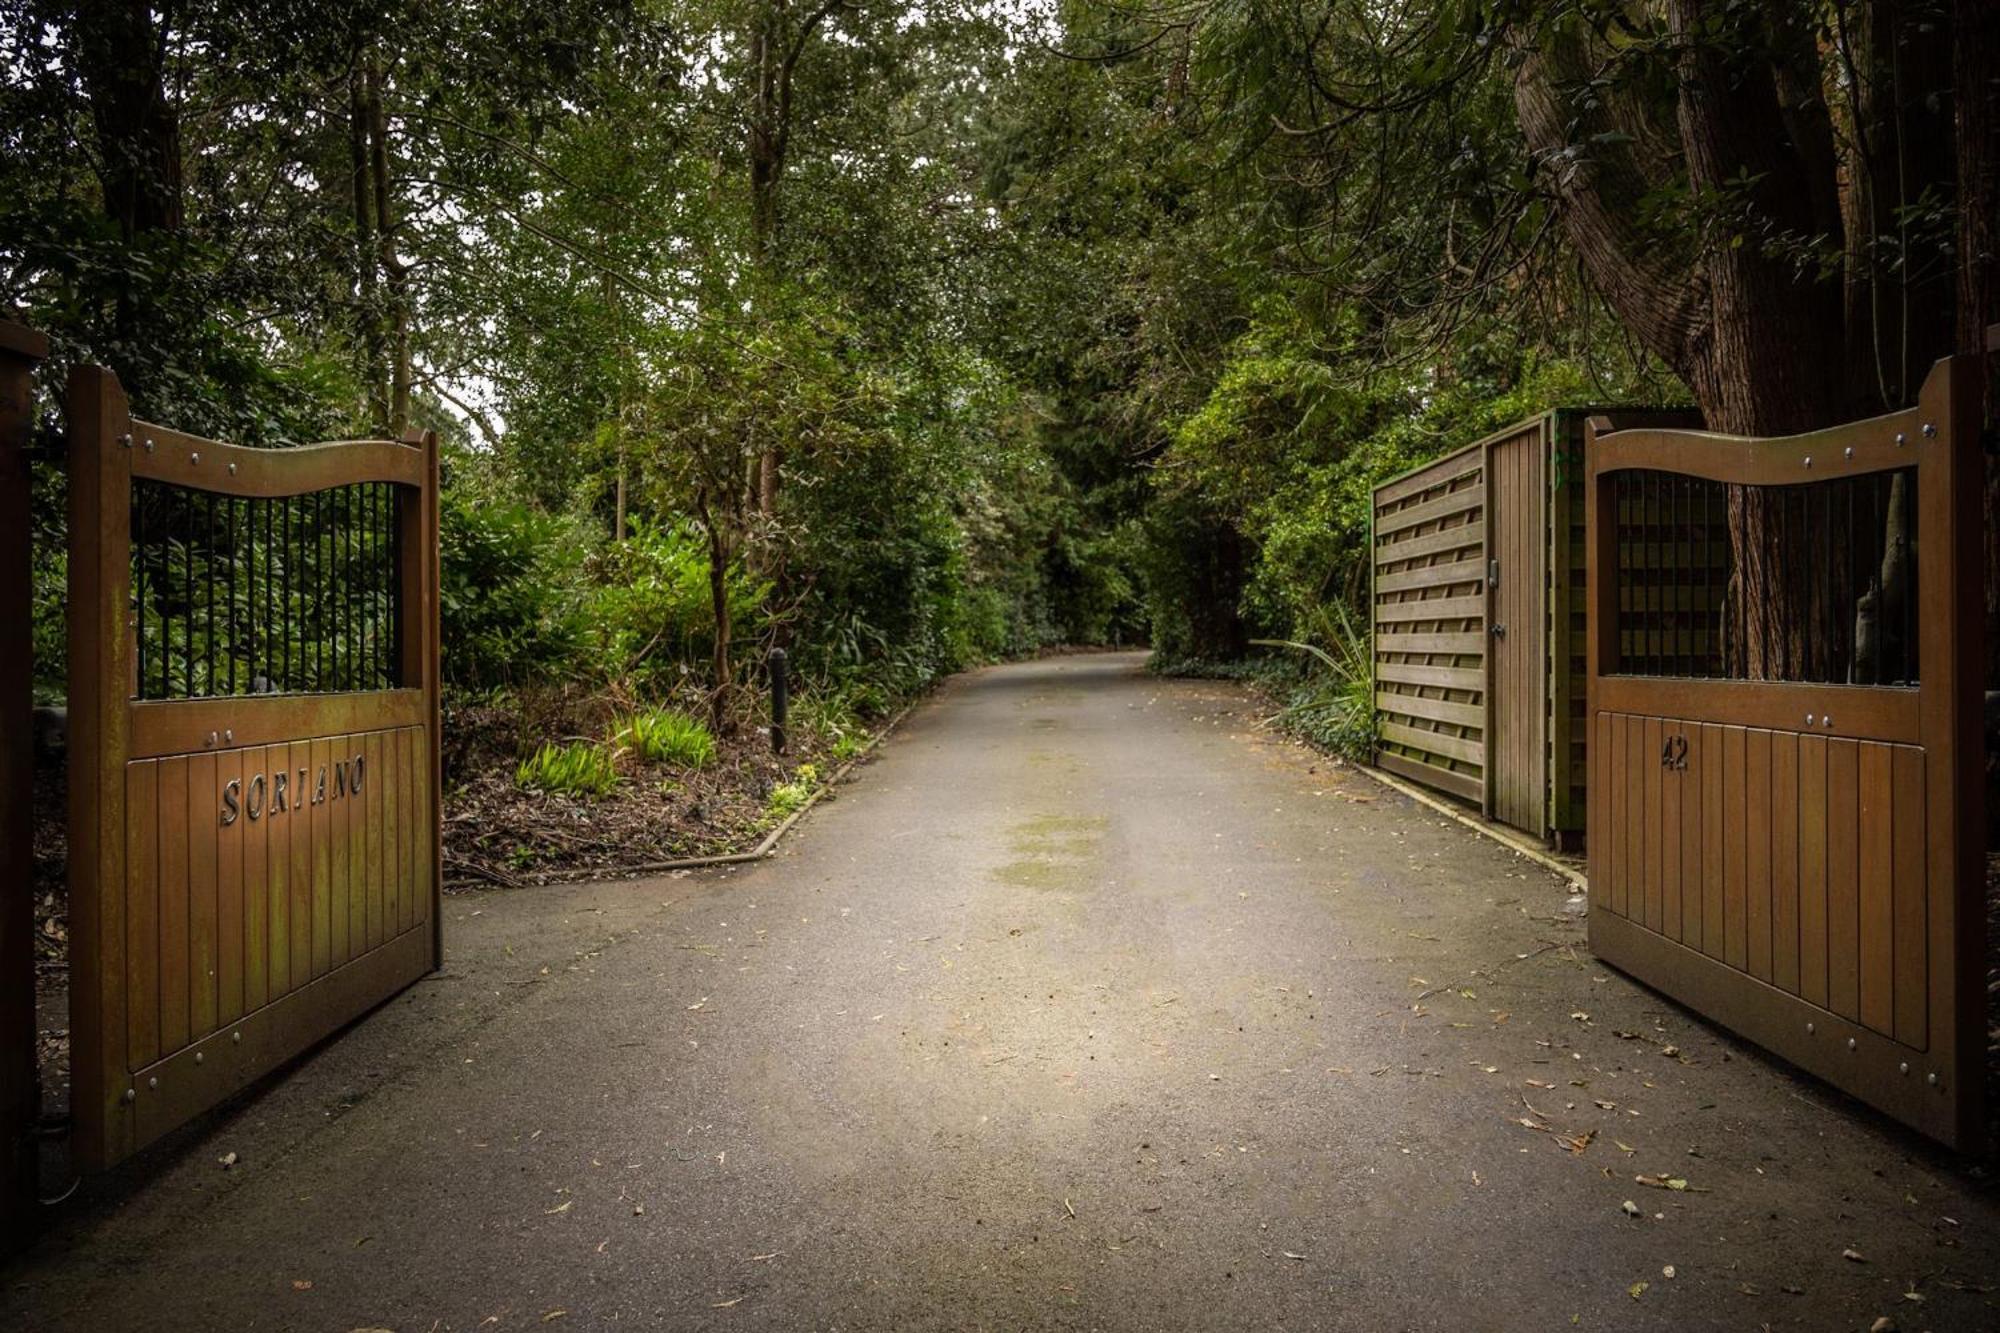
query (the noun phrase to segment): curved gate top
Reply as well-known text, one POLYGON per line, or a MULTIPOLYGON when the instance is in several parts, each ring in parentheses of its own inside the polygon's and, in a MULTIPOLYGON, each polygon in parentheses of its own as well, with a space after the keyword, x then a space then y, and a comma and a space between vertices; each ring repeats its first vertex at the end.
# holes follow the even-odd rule
POLYGON ((1802 436, 1760 440, 1657 429, 1593 434, 1588 452, 1591 945, 1607 961, 1936 1138, 1969 1147, 1983 1132, 1983 826, 1980 364, 1959 356, 1934 367, 1913 409, 1802 436))
POLYGON ((70 377, 69 577, 71 985, 75 1156, 80 1167, 101 1167, 125 1157, 290 1059, 436 966, 440 959, 437 439, 344 442, 285 449, 250 449, 204 440, 129 417, 126 397, 110 371, 83 366, 70 377))

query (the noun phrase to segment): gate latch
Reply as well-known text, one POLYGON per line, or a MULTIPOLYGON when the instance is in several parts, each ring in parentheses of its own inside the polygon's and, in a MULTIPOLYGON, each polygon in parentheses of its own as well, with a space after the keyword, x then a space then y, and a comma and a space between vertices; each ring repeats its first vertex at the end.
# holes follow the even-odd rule
POLYGON ((1496 638, 1504 638, 1507 632, 1506 624, 1496 623, 1490 626, 1490 633, 1496 638))
POLYGON ((1487 581, 1490 587, 1497 587, 1499 580, 1499 561, 1491 558, 1488 563, 1487 581))

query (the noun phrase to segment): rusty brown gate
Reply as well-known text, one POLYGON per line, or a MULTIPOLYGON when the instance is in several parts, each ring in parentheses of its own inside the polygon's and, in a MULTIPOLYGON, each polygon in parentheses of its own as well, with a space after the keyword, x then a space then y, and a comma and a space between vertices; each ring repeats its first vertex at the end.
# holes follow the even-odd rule
POLYGON ((85 366, 70 380, 70 845, 74 1152, 79 1167, 97 1168, 122 1159, 316 1043, 437 965, 439 866, 436 442, 355 441, 273 450, 221 444, 134 419, 111 372, 85 366))
POLYGON ((1982 1135, 1983 935, 1979 370, 1975 358, 1953 358, 1934 367, 1914 409, 1803 436, 1758 440, 1659 429, 1592 434, 1589 458, 1590 943, 1605 960, 1941 1141, 1967 1147, 1982 1135))

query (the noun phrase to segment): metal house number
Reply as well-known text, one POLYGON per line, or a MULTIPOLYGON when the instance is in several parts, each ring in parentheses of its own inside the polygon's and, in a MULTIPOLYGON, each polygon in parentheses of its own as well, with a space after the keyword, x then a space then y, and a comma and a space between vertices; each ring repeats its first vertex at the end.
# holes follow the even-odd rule
POLYGON ((1684 770, 1687 766, 1687 743, 1685 735, 1675 734, 1666 737, 1662 747, 1661 760, 1663 768, 1670 770, 1684 770))

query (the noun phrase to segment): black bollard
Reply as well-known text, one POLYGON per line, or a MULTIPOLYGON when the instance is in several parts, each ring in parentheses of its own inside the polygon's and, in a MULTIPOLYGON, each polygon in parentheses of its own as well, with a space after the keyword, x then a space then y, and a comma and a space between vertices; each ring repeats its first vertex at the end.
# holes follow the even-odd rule
POLYGON ((771 698, 770 738, 774 753, 783 754, 786 749, 786 724, 789 688, 787 653, 782 649, 772 649, 768 656, 771 698))

